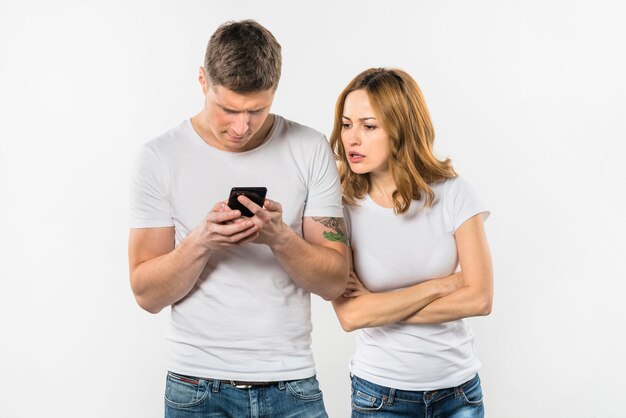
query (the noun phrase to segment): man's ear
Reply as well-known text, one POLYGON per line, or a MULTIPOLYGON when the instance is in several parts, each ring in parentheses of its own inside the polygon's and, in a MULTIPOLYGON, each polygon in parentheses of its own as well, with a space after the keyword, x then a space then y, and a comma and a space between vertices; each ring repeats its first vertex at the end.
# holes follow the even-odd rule
POLYGON ((208 84, 206 78, 204 69, 201 65, 201 67, 199 67, 199 72, 198 81, 200 82, 204 96, 205 95, 206 97, 208 84))

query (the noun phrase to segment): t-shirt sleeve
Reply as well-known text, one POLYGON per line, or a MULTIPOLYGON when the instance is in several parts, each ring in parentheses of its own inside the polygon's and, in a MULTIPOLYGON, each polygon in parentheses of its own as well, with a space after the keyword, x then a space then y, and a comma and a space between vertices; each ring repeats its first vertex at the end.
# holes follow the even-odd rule
POLYGON ((346 236, 348 240, 348 245, 351 246, 351 229, 352 231, 351 223, 351 219, 349 210, 344 205, 343 212, 343 216, 345 221, 346 231, 346 236))
POLYGON ((168 173, 164 165, 155 153, 148 145, 144 145, 138 153, 131 181, 130 194, 130 209, 129 228, 138 228, 169 227, 174 225, 171 213, 171 206, 168 197, 168 173))
POLYGON ((337 167, 329 144, 325 137, 322 137, 316 146, 309 166, 308 181, 309 187, 306 205, 304 209, 303 216, 309 217, 313 216, 336 217, 342 217, 343 213, 341 201, 341 187, 337 167))
POLYGON ((490 212, 478 196, 470 184, 464 178, 456 177, 456 178, 448 180, 449 184, 445 195, 447 211, 454 232, 468 219, 480 213, 485 221, 489 217, 490 212))

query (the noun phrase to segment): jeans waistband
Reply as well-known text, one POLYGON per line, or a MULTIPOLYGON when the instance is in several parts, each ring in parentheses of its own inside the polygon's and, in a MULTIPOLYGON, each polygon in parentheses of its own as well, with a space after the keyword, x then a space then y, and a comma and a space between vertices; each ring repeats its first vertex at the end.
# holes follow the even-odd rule
POLYGON ((209 381, 218 382, 222 384, 233 386, 239 389, 247 389, 261 387, 266 387, 276 385, 284 382, 276 381, 243 381, 228 379, 218 379, 207 377, 200 377, 188 375, 184 375, 170 371, 169 373, 174 376, 178 379, 185 382, 193 384, 198 384, 200 380, 204 380, 209 381))
MULTIPOLYGON (((244 381, 224 380, 219 380, 223 384, 231 385, 239 389, 247 389, 259 387, 264 387, 276 385, 280 382, 250 382, 244 381)), ((212 380, 216 380, 218 379, 210 379, 212 380)))

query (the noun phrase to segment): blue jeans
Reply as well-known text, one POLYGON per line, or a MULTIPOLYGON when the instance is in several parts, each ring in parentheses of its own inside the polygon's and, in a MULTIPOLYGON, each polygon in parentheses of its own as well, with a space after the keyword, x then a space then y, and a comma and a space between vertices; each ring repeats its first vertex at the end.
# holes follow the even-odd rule
POLYGON ((279 417, 328 418, 324 405, 318 381, 315 377, 300 380, 279 382, 269 386, 255 387, 248 389, 241 389, 229 384, 216 380, 185 376, 170 372, 167 376, 165 395, 165 418, 188 418, 221 417, 244 418, 270 418, 279 417))
POLYGON ((434 418, 484 418, 483 396, 479 378, 477 374, 474 378, 456 387, 430 391, 411 391, 401 390, 380 386, 355 376, 352 377, 352 417, 378 417, 382 418, 393 417, 434 418))

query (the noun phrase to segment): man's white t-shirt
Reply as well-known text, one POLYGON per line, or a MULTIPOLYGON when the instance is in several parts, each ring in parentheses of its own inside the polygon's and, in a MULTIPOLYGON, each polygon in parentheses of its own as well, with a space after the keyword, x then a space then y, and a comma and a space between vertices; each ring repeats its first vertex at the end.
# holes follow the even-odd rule
MULTIPOLYGON (((267 245, 247 244, 214 252, 197 282, 188 295, 171 307, 171 325, 167 339, 169 355, 168 369, 177 373, 199 377, 248 381, 275 381, 308 378, 315 374, 311 348, 310 294, 295 284, 280 265, 267 245)), ((134 177, 131 198, 131 228, 175 227, 176 246, 198 225, 217 202, 227 200, 231 188, 235 186, 264 186, 268 188, 267 198, 279 202, 283 209, 283 221, 302 236, 302 217, 342 217, 341 194, 336 165, 327 140, 323 134, 275 115, 274 124, 265 142, 255 149, 239 153, 223 151, 210 146, 195 132, 189 120, 145 145, 140 152, 134 177)))
MULTIPOLYGON (((358 206, 346 206, 345 211, 353 254, 355 271, 365 286, 373 292, 393 291, 431 279, 447 276, 455 272, 458 265, 458 257, 454 233, 459 226, 474 215, 481 214, 486 219, 489 213, 466 181, 457 177, 430 185, 436 197, 433 207, 423 209, 423 200, 413 201, 408 212, 402 215, 395 215, 393 209, 379 206, 368 196, 358 202, 358 206)), ((379 385, 405 390, 422 391, 454 387, 472 378, 480 367, 473 348, 473 336, 467 320, 462 319, 446 323, 421 325, 397 323, 385 326, 361 329, 358 334, 356 351, 351 360, 351 373, 379 385)))

